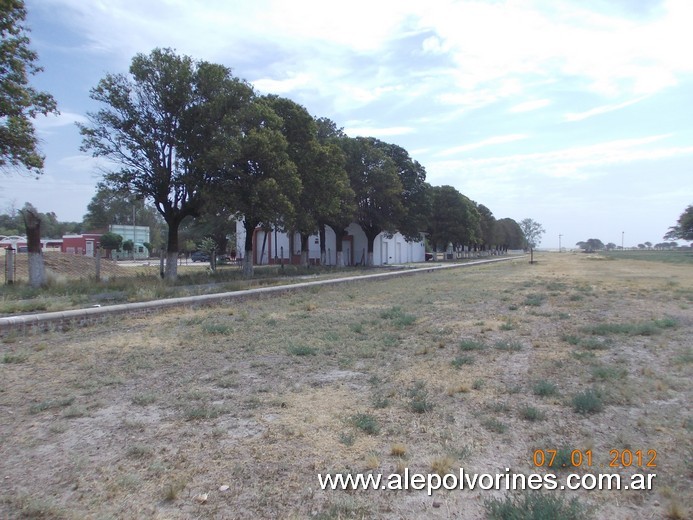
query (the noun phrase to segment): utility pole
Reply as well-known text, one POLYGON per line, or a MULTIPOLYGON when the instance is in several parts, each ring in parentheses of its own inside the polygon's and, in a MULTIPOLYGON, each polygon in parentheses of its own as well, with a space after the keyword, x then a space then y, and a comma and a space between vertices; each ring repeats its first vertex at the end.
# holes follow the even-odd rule
POLYGON ((622 252, 624 249, 624 233, 626 232, 622 231, 622 252))
POLYGON ((562 234, 559 234, 559 253, 562 252, 561 242, 562 234))

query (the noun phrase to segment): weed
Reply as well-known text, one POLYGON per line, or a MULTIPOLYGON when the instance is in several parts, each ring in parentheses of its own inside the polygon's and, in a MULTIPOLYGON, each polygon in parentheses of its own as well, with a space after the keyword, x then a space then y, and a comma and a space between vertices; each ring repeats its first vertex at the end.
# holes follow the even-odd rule
POLYGON ((354 323, 349 325, 349 327, 352 332, 359 334, 363 334, 364 332, 363 324, 361 323, 354 323))
POLYGON ((513 304, 508 306, 508 310, 513 311, 515 311, 519 309, 518 305, 513 304))
POLYGON ((35 404, 30 407, 30 413, 38 413, 47 410, 57 408, 61 408, 69 406, 73 404, 75 397, 69 397, 53 400, 43 401, 39 403, 35 404))
POLYGON ((603 402, 601 392, 595 389, 589 389, 575 395, 572 401, 575 412, 583 414, 588 414, 601 412, 603 409, 603 402))
POLYGON ((527 295, 524 302, 524 305, 537 307, 542 305, 546 301, 546 296, 542 294, 533 293, 527 295))
POLYGON ((355 438, 353 434, 351 433, 342 432, 341 434, 340 432, 340 442, 346 446, 351 446, 355 443, 355 438))
POLYGON ((404 457, 406 455, 407 451, 406 446, 401 443, 397 443, 392 445, 390 452, 392 456, 400 457, 404 457))
POLYGON ((484 350, 487 346, 483 343, 478 341, 472 340, 461 340, 459 347, 461 351, 465 351, 484 350))
POLYGON ((151 448, 148 446, 140 444, 136 444, 129 447, 127 451, 127 456, 131 458, 139 459, 151 457, 153 452, 151 448))
POLYGON ((601 366, 593 368, 592 373, 593 378, 602 381, 610 381, 624 379, 627 375, 627 370, 622 368, 618 368, 605 366, 601 366))
POLYGON ((187 421, 203 420, 212 419, 226 413, 225 409, 219 406, 193 406, 187 408, 184 412, 184 416, 187 421))
POLYGON ((360 413, 353 416, 351 419, 352 424, 357 428, 366 433, 370 435, 376 435, 380 432, 380 427, 377 420, 374 416, 368 414, 364 414, 360 413))
POLYGON ((416 321, 416 317, 412 315, 405 313, 399 306, 395 306, 388 310, 381 313, 380 316, 382 319, 391 320, 396 327, 401 328, 412 325, 416 321))
POLYGON ((290 354, 297 356, 313 356, 317 354, 317 350, 311 347, 303 345, 299 345, 295 346, 291 346, 287 349, 290 354))
POLYGON ((635 336, 650 336, 658 334, 664 329, 675 328, 678 326, 678 322, 671 318, 656 320, 647 322, 629 323, 603 323, 582 328, 585 333, 602 336, 613 334, 619 334, 635 336))
POLYGON ((546 416, 545 413, 532 406, 527 406, 520 409, 520 417, 524 420, 532 422, 544 420, 546 416))
POLYGON ((523 350, 522 344, 516 341, 500 340, 495 343, 495 348, 502 351, 515 352, 523 350))
POLYGON ((431 471, 441 477, 449 473, 451 473, 455 464, 455 460, 451 456, 445 455, 447 456, 439 457, 433 460, 431 464, 431 471))
POLYGON ((516 327, 515 326, 511 321, 507 321, 500 325, 499 330, 504 331, 509 331, 514 329, 516 327))
POLYGON ((452 360, 451 365, 455 368, 459 369, 464 365, 470 365, 474 363, 474 357, 467 355, 461 355, 456 357, 452 360))
POLYGON ((484 380, 482 379, 476 379, 472 384, 472 389, 477 390, 479 390, 483 388, 485 384, 484 380))
POLYGON ((482 425, 488 430, 494 433, 505 433, 507 430, 507 425, 501 422, 494 418, 489 418, 482 421, 482 425))
POLYGON ((181 492, 185 489, 186 485, 186 481, 178 479, 180 480, 175 480, 166 485, 164 489, 164 500, 170 502, 175 501, 181 492))
POLYGON ((154 403, 157 399, 155 394, 149 393, 144 393, 142 394, 138 394, 132 397, 132 403, 136 405, 142 406, 146 406, 154 403))
POLYGON ((541 397, 546 397, 553 396, 558 394, 558 390, 555 384, 549 381, 544 380, 540 380, 535 383, 533 390, 534 394, 541 397))
POLYGON ((390 400, 386 396, 379 394, 375 394, 377 395, 374 395, 372 400, 372 404, 374 408, 379 409, 387 408, 390 404, 390 400))
POLYGON ((234 331, 230 326, 218 323, 207 323, 202 326, 202 333, 209 335, 229 335, 234 331))
POLYGON ((220 378, 217 382, 217 386, 224 389, 235 388, 240 387, 240 383, 233 377, 224 377, 220 378))
POLYGON ((73 405, 64 410, 62 417, 70 419, 71 418, 77 418, 82 417, 86 415, 86 410, 80 406, 73 405))
POLYGON ((8 352, 4 353, 0 361, 5 364, 18 364, 23 363, 27 361, 29 357, 29 353, 26 351, 17 351, 15 352, 8 352))
POLYGON ((567 520, 585 520, 591 517, 587 509, 575 498, 568 501, 560 495, 556 496, 543 493, 533 493, 529 492, 521 495, 509 496, 504 499, 488 499, 484 504, 489 520, 552 520, 556 519, 567 520))
POLYGON ((409 408, 412 412, 421 414, 429 411, 433 408, 433 404, 428 399, 428 393, 424 387, 424 383, 418 380, 407 392, 408 397, 410 397, 409 408))

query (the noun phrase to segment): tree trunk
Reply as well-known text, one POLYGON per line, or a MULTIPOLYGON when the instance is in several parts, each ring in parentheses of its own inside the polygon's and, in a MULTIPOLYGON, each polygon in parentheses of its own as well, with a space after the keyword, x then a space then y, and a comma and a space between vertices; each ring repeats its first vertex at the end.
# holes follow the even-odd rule
POLYGON ((301 258, 300 265, 303 267, 309 267, 309 241, 310 235, 305 233, 300 233, 301 241, 301 258))
POLYGON ((177 276, 178 250, 178 231, 180 222, 178 219, 172 218, 168 223, 168 235, 167 250, 165 272, 165 280, 172 282, 176 280, 177 276))
POLYGON ((45 268, 41 251, 40 232, 40 227, 41 221, 37 213, 30 209, 22 211, 26 230, 28 255, 29 282, 32 287, 37 288, 45 285, 46 280, 45 273, 45 268))
POLYGON ((245 243, 244 247, 245 251, 245 255, 243 261, 243 267, 242 269, 243 277, 247 279, 252 278, 254 273, 253 264, 253 233, 256 226, 250 224, 246 221, 244 221, 245 235, 245 243))
MULTIPOLYGON (((321 224, 319 227, 319 231, 320 253, 320 265, 327 265, 326 244, 326 238, 325 225, 321 224)), ((330 262, 331 264, 331 257, 330 262)))

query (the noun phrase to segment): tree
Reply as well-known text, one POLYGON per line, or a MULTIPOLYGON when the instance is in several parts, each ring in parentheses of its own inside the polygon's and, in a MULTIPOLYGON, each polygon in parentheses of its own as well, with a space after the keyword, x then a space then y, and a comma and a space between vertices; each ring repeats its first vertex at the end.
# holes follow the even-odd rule
POLYGON ((254 95, 251 86, 233 76, 227 67, 206 62, 194 62, 190 57, 177 55, 170 49, 156 49, 147 56, 139 54, 133 58, 128 75, 108 73, 91 92, 91 97, 106 106, 97 112, 88 114, 90 124, 80 126, 83 137, 83 150, 91 150, 95 156, 105 156, 120 164, 121 169, 107 174, 104 180, 110 188, 151 200, 168 225, 166 279, 173 280, 177 276, 178 230, 185 217, 198 216, 202 208, 204 191, 215 184, 215 177, 221 170, 220 163, 234 156, 235 146, 234 140, 239 134, 236 116, 254 95))
POLYGON ((133 252, 135 247, 134 244, 133 240, 129 239, 122 242, 121 249, 128 255, 132 254, 134 260, 134 256, 133 252))
POLYGON ((676 225, 669 228, 669 231, 665 234, 663 238, 668 239, 677 239, 689 241, 693 241, 693 205, 689 205, 679 218, 676 225))
MULTIPOLYGON (((295 214, 293 229, 299 233, 301 238, 301 264, 307 267, 309 263, 309 237, 319 232, 321 223, 337 218, 342 211, 342 201, 353 199, 353 192, 350 187, 348 177, 344 167, 344 155, 337 146, 329 142, 324 144, 319 141, 317 123, 304 107, 288 99, 275 96, 267 96, 269 104, 282 120, 282 132, 286 139, 288 146, 287 150, 289 157, 296 167, 302 188, 298 197, 294 202, 295 214)), ((321 236, 321 251, 324 252, 324 236, 321 236)))
POLYGON ((342 140, 349 139, 340 127, 339 129, 334 122, 327 118, 317 118, 316 125, 318 130, 317 137, 320 143, 335 148, 334 156, 340 155, 340 167, 345 170, 347 185, 344 193, 340 199, 337 211, 329 215, 321 216, 319 227, 321 254, 321 262, 326 258, 325 244, 326 226, 328 226, 334 231, 336 239, 335 265, 344 266, 343 251, 343 239, 348 235, 347 228, 354 220, 356 206, 355 195, 346 172, 346 158, 343 151, 342 140))
POLYGON ((271 225, 283 230, 293 223, 295 202, 301 189, 301 182, 296 172, 296 168, 287 153, 287 142, 281 131, 282 121, 268 104, 266 99, 256 98, 244 108, 238 119, 241 129, 241 135, 236 142, 235 154, 225 156, 226 160, 219 167, 219 181, 208 194, 215 207, 233 211, 237 218, 242 218, 245 231, 243 274, 246 278, 253 276, 253 258, 252 245, 254 231, 262 223, 268 231, 271 225))
POLYGON ((524 218, 519 224, 524 236, 526 245, 530 250, 530 263, 533 263, 533 250, 540 244, 542 236, 545 232, 541 224, 529 218, 524 218))
POLYGON ((517 222, 510 218, 503 218, 496 221, 494 236, 494 241, 503 251, 507 251, 509 249, 519 249, 523 247, 524 237, 521 229, 517 222))
POLYGON ((110 232, 107 232, 100 237, 100 245, 103 249, 107 251, 107 257, 110 257, 113 250, 119 251, 123 243, 123 238, 121 235, 110 232))
POLYGON ((35 64, 38 58, 37 54, 29 48, 30 41, 24 24, 26 9, 22 0, 3 0, 0 5, 0 170, 23 167, 35 174, 40 174, 44 163, 44 157, 38 152, 38 142, 32 120, 38 115, 58 114, 56 102, 50 94, 38 91, 29 86, 29 77, 43 70, 35 64))
POLYGON ((341 141, 346 157, 346 169, 350 179, 351 186, 355 193, 356 208, 355 219, 365 233, 367 240, 367 252, 366 265, 373 266, 373 252, 375 239, 381 232, 394 233, 404 214, 402 202, 403 187, 398 175, 395 163, 381 150, 375 147, 372 139, 359 137, 345 139, 341 141))
POLYGON ((576 243, 576 246, 588 253, 605 249, 606 247, 600 239, 591 238, 586 241, 581 241, 576 243))
POLYGON ((494 241, 496 221, 491 210, 482 204, 477 204, 477 210, 480 216, 479 224, 480 228, 479 242, 481 246, 481 250, 484 251, 492 245, 494 241))
POLYGON ((370 138, 373 145, 393 161, 402 187, 401 198, 402 212, 397 223, 397 230, 409 241, 421 240, 421 232, 425 230, 431 211, 431 201, 428 191, 429 185, 425 182, 426 178, 425 168, 417 161, 413 160, 405 149, 397 145, 370 138))
POLYGON ((428 226, 428 240, 436 252, 441 249, 444 251, 450 243, 455 247, 462 245, 467 245, 477 241, 479 234, 479 214, 473 202, 451 186, 431 187, 431 214, 428 226))

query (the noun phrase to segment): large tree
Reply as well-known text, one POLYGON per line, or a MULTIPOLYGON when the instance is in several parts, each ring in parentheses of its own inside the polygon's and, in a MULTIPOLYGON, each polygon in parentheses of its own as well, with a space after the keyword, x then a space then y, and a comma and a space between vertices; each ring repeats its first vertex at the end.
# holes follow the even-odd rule
MULTIPOLYGON (((295 209, 294 229, 301 236, 301 264, 306 267, 309 262, 309 236, 320 232, 320 224, 338 217, 342 211, 342 201, 352 199, 353 195, 344 166, 344 156, 340 148, 329 142, 321 143, 318 138, 318 127, 316 122, 304 107, 288 99, 275 96, 268 96, 268 102, 282 120, 282 132, 287 140, 288 145, 287 152, 296 167, 302 186, 299 196, 294 203, 295 209)), ((324 250, 324 236, 321 236, 321 250, 324 250)))
POLYGON ((542 235, 545 233, 543 226, 539 223, 530 218, 524 218, 519 224, 524 236, 526 245, 530 250, 530 263, 533 263, 533 250, 540 244, 542 235))
POLYGON ((429 235, 428 239, 435 251, 446 250, 450 243, 455 247, 476 242, 479 237, 479 214, 473 202, 451 186, 431 187, 431 215, 428 228, 429 235))
POLYGON ((195 62, 189 57, 176 55, 171 49, 156 49, 148 55, 138 54, 133 58, 129 76, 122 74, 107 74, 91 92, 91 97, 106 106, 97 112, 89 114, 90 125, 81 125, 84 150, 91 150, 95 156, 106 156, 121 167, 106 175, 105 180, 109 187, 151 200, 168 225, 166 277, 170 281, 177 277, 178 233, 180 224, 186 217, 199 215, 204 201, 203 192, 214 183, 219 170, 218 163, 234 155, 240 130, 237 124, 237 115, 255 96, 250 85, 232 76, 229 68, 206 62, 195 62))
POLYGON ((367 240, 367 252, 366 265, 373 266, 373 252, 375 238, 382 232, 395 233, 405 214, 405 210, 402 201, 403 187, 397 172, 397 167, 393 160, 383 151, 375 146, 373 139, 358 137, 341 140, 346 157, 346 169, 350 179, 351 186, 355 193, 356 208, 355 219, 365 233, 367 240))
POLYGON ((524 239, 522 230, 516 221, 510 218, 503 218, 496 221, 494 236, 494 243, 504 251, 511 249, 519 249, 524 247, 524 239))
POLYGON ((317 138, 322 145, 331 147, 334 151, 329 155, 335 158, 339 157, 340 165, 346 175, 346 185, 343 193, 339 200, 337 211, 327 215, 322 215, 319 222, 319 227, 321 254, 321 262, 325 262, 327 257, 325 247, 326 226, 330 227, 335 234, 336 241, 335 248, 335 265, 344 266, 343 251, 343 240, 348 236, 347 227, 354 221, 356 205, 355 200, 355 194, 351 186, 349 178, 345 168, 346 160, 341 144, 343 140, 349 139, 343 131, 330 118, 316 118, 317 132, 317 138))
POLYGON ((0 169, 23 167, 35 174, 41 173, 45 158, 38 152, 38 144, 32 120, 39 114, 47 115, 51 113, 58 114, 56 102, 50 94, 36 90, 29 85, 29 77, 43 70, 35 64, 39 56, 28 47, 30 42, 24 22, 27 15, 23 0, 1 0, 0 6, 0 169))
POLYGON ((373 145, 393 161, 402 187, 401 200, 403 210, 397 223, 397 230, 409 241, 421 240, 421 233, 425 230, 431 210, 431 202, 428 190, 429 186, 426 182, 426 175, 425 168, 417 161, 411 158, 407 150, 397 145, 370 138, 373 145))
POLYGON ((668 232, 664 236, 665 239, 679 239, 689 241, 693 241, 693 205, 689 205, 686 209, 680 216, 675 226, 670 227, 668 232))
POLYGON ((220 211, 234 211, 236 217, 242 219, 246 235, 244 247, 245 253, 243 267, 244 276, 249 277, 253 276, 253 235, 256 228, 262 225, 268 231, 272 226, 285 231, 293 224, 295 216, 294 203, 301 192, 301 182, 296 172, 296 167, 290 159, 287 150, 287 142, 282 132, 282 120, 264 98, 257 98, 243 109, 238 119, 241 129, 241 135, 236 141, 235 154, 225 154, 223 161, 218 166, 218 183, 212 186, 208 194, 213 206, 220 211))

